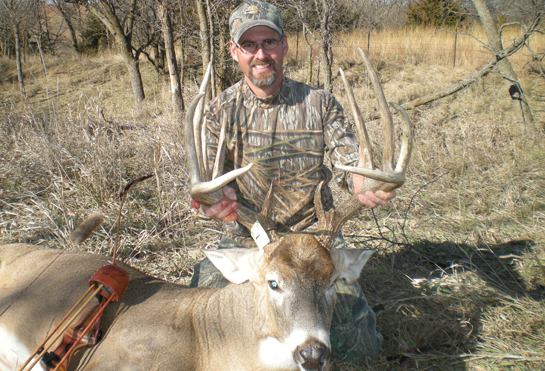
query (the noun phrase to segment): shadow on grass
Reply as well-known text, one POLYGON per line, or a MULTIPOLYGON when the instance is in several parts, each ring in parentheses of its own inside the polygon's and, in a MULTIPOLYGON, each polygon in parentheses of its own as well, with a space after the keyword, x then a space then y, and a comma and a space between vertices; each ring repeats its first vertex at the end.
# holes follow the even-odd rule
MULTIPOLYGON (((400 248, 396 251, 380 250, 364 270, 360 281, 371 306, 378 312, 377 325, 384 337, 383 351, 379 359, 369 365, 369 370, 470 370, 467 361, 473 354, 482 352, 483 334, 483 316, 506 303, 523 298, 542 303, 545 293, 545 287, 538 282, 522 276, 519 262, 524 259, 524 254, 532 250, 534 243, 530 241, 512 241, 504 244, 475 246, 450 242, 438 243, 427 241, 419 241, 411 246, 400 248)), ((348 365, 346 370, 356 370, 348 365)))

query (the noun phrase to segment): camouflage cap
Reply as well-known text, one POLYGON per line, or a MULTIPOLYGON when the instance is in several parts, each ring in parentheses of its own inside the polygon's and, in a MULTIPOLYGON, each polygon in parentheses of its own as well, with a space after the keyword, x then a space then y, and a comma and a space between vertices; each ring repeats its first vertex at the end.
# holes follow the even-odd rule
POLYGON ((278 9, 273 5, 257 1, 247 1, 236 8, 231 14, 229 21, 231 39, 237 43, 242 35, 249 29, 256 26, 267 26, 278 32, 282 36, 284 36, 282 17, 278 9))

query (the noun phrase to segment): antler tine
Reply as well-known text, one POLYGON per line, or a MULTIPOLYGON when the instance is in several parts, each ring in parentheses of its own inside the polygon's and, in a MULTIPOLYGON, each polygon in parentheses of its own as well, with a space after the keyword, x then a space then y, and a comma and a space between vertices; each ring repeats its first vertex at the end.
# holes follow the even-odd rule
POLYGON ((406 111, 400 106, 392 102, 391 104, 401 115, 403 119, 402 124, 402 140, 398 160, 396 165, 395 172, 405 174, 408 164, 410 160, 412 149, 412 136, 413 138, 412 128, 409 117, 406 111))
POLYGON ((186 155, 187 165, 190 178, 191 188, 195 185, 201 182, 200 164, 199 166, 200 159, 198 155, 200 150, 199 142, 194 136, 195 131, 194 125, 195 111, 205 93, 199 93, 194 98, 187 110, 184 122, 185 138, 186 150, 187 148, 186 155))
POLYGON ((199 90, 199 94, 202 94, 202 99, 200 99, 193 115, 193 139, 195 142, 196 149, 201 155, 197 157, 199 173, 202 179, 207 181, 211 180, 207 159, 206 140, 206 126, 204 125, 203 118, 205 102, 205 97, 212 71, 212 59, 208 65, 208 66, 199 90))
POLYGON ((315 210, 318 221, 316 237, 325 248, 330 249, 333 245, 334 240, 340 231, 344 222, 340 223, 337 223, 337 212, 333 209, 326 212, 323 207, 321 192, 323 187, 324 182, 322 180, 319 184, 315 192, 314 199, 315 210))
POLYGON ((353 114, 356 126, 356 133, 360 144, 361 150, 363 157, 363 166, 366 168, 373 169, 372 149, 369 138, 360 109, 355 100, 352 88, 348 83, 342 69, 339 69, 340 74, 344 85, 346 94, 348 98, 349 104, 353 114))
POLYGON ((362 49, 358 48, 367 70, 375 92, 375 96, 378 102, 384 133, 384 139, 385 141, 383 149, 383 171, 393 171, 394 145, 394 139, 393 120, 381 85, 378 76, 369 59, 362 49))
MULTIPOLYGON (((207 129, 203 119, 205 99, 201 99, 198 104, 193 119, 194 140, 196 145, 197 151, 202 153, 201 156, 197 156, 201 176, 202 180, 208 181, 217 178, 219 174, 223 171, 223 166, 225 150, 225 145, 224 147, 227 126, 225 121, 223 123, 220 132, 216 156, 212 172, 208 164, 207 157, 206 135, 207 129)), ((212 59, 208 66, 199 90, 199 94, 205 94, 209 84, 212 72, 213 58, 212 59)))

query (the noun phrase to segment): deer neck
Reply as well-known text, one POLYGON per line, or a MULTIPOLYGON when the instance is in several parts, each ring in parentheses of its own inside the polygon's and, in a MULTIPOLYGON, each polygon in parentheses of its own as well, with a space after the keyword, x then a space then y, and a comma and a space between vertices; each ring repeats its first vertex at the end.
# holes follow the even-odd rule
POLYGON ((255 363, 259 350, 259 343, 270 336, 274 336, 274 329, 270 328, 268 315, 267 300, 252 283, 246 282, 238 285, 231 284, 222 289, 206 292, 209 296, 204 300, 198 300, 199 304, 193 308, 193 322, 196 329, 197 342, 202 349, 201 354, 231 354, 233 358, 218 360, 207 358, 199 360, 204 369, 230 369, 226 362, 230 362, 234 366, 241 367, 246 364, 248 370, 256 370, 260 368, 255 363), (257 356, 248 358, 248 354, 253 354, 257 356), (223 352, 217 352, 218 348, 223 348, 223 352), (198 331, 205 328, 207 331, 198 331))
POLYGON ((247 282, 237 285, 231 284, 221 289, 213 291, 208 298, 200 303, 199 308, 195 308, 197 313, 197 319, 204 325, 211 326, 218 329, 221 333, 222 329, 227 329, 226 324, 229 323, 229 327, 238 329, 231 333, 220 334, 222 336, 239 338, 242 331, 245 336, 255 339, 268 335, 264 333, 263 324, 266 320, 267 312, 267 300, 265 296, 258 291, 253 283, 247 282))

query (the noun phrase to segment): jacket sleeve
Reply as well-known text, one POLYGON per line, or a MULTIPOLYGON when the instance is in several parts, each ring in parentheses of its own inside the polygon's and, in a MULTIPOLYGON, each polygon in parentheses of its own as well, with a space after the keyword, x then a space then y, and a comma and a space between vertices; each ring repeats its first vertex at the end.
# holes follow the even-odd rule
POLYGON ((206 129, 206 134, 205 132, 206 139, 207 153, 208 165, 211 170, 213 168, 217 150, 221 126, 220 119, 217 105, 219 100, 215 99, 206 106, 204 113, 204 122, 206 129))
POLYGON ((324 108, 325 116, 324 121, 324 136, 325 142, 328 147, 328 153, 332 165, 336 164, 349 165, 355 165, 359 158, 359 145, 355 134, 349 130, 344 113, 343 109, 336 99, 330 94, 328 98, 324 100, 325 107, 324 108))
POLYGON ((233 169, 233 157, 232 148, 234 144, 233 119, 233 107, 235 96, 231 95, 223 94, 212 100, 205 110, 204 117, 206 128, 206 134, 207 154, 210 170, 212 170, 218 149, 222 125, 225 123, 226 129, 225 141, 223 145, 226 146, 225 151, 225 156, 220 161, 219 176, 233 169))

